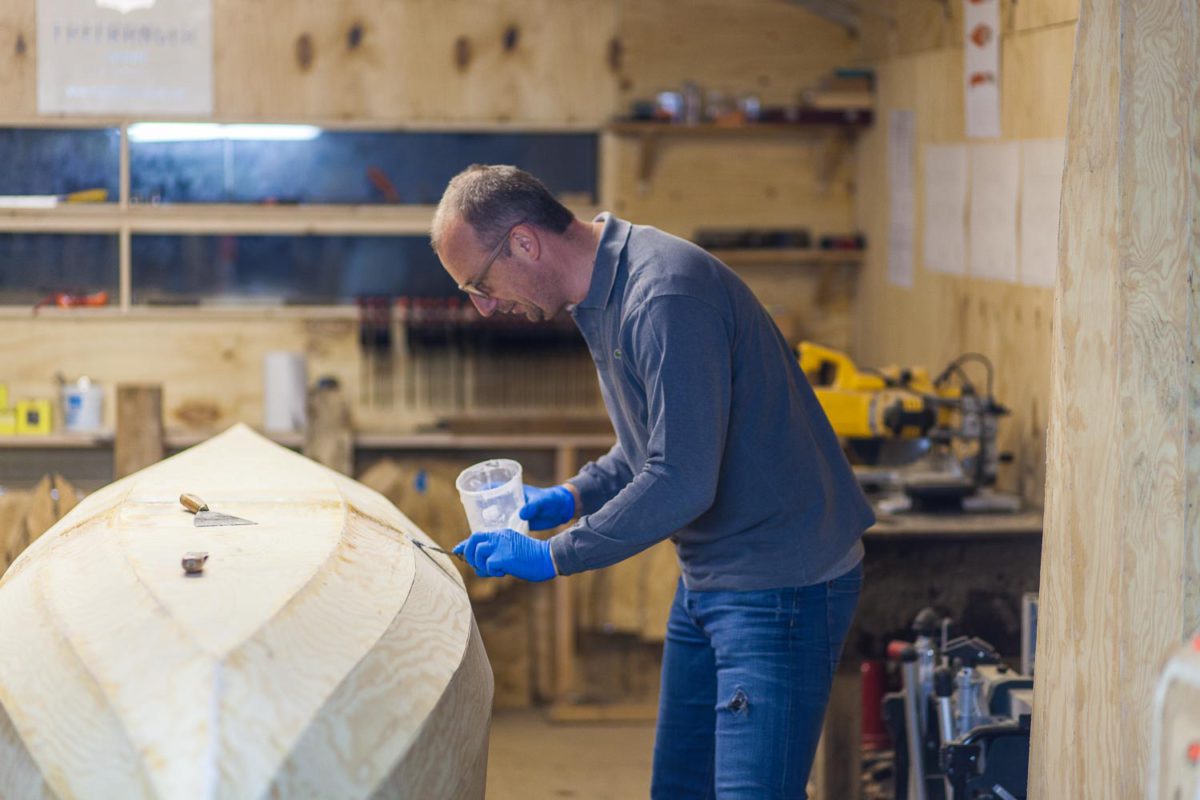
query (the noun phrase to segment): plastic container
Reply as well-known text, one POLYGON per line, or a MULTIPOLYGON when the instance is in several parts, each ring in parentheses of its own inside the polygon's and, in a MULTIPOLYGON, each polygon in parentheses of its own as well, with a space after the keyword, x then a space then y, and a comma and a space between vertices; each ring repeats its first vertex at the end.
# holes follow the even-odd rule
POLYGON ((92 432, 100 430, 102 426, 102 410, 104 393, 102 387, 85 377, 72 384, 66 384, 61 387, 62 418, 64 430, 74 432, 92 432))
POLYGON ((517 512, 525 504, 521 464, 512 459, 492 459, 474 465, 461 472, 455 482, 472 532, 496 530, 510 528, 528 534, 528 523, 520 518, 517 512))

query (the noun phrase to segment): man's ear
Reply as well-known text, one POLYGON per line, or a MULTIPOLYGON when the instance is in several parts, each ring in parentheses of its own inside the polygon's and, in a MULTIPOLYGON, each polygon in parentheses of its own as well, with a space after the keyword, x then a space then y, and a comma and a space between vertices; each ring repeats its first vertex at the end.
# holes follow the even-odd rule
POLYGON ((540 240, 536 231, 532 227, 521 225, 514 229, 512 234, 515 244, 515 251, 529 260, 537 260, 540 256, 540 240))

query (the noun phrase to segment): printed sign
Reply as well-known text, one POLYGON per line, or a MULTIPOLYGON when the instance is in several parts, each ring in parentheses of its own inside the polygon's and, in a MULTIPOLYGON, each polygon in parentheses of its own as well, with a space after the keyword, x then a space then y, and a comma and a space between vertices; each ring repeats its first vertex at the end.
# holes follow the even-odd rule
POLYGON ((999 0, 964 0, 965 43, 964 74, 966 133, 969 138, 987 138, 1001 136, 1000 93, 1000 21, 999 0))
POLYGON ((148 114, 168 116, 211 115, 213 106, 212 0, 37 0, 38 73, 38 109, 40 114, 148 114))

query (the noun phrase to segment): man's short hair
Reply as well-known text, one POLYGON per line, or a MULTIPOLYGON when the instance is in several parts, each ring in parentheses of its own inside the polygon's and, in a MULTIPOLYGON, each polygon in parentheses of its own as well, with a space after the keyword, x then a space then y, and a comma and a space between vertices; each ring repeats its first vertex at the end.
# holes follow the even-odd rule
POLYGON ((519 223, 526 223, 557 233, 566 231, 575 215, 558 201, 542 182, 531 174, 513 166, 472 164, 450 180, 435 213, 432 227, 431 244, 436 253, 444 224, 451 215, 458 215, 472 228, 482 244, 493 247, 510 228, 519 223))

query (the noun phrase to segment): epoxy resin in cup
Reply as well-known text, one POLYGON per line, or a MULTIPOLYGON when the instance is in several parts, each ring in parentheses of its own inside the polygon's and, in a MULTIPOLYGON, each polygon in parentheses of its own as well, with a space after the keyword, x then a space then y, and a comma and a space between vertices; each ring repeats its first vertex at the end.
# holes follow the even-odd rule
POLYGON ((523 487, 522 468, 519 462, 509 459, 493 459, 473 465, 462 472, 455 482, 472 532, 497 530, 509 528, 528 535, 528 523, 520 518, 518 512, 525 502, 523 487))

